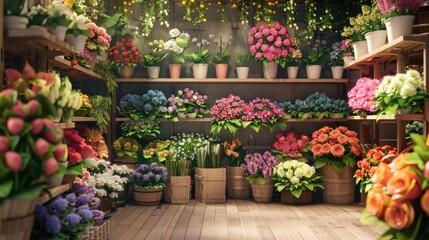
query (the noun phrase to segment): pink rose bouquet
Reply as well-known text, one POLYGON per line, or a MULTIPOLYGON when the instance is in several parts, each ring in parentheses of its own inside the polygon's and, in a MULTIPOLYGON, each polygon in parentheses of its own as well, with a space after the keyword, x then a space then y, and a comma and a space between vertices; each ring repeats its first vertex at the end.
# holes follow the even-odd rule
POLYGON ((107 52, 110 46, 111 38, 111 36, 106 32, 106 28, 98 27, 95 23, 91 22, 87 24, 87 26, 90 31, 88 35, 88 37, 86 46, 91 52, 95 52, 98 56, 99 55, 103 52, 107 52))
POLYGON ((272 26, 265 24, 267 23, 262 23, 256 26, 251 28, 251 34, 248 39, 248 43, 250 46, 250 51, 252 55, 254 55, 257 60, 261 61, 265 64, 269 62, 276 62, 283 67, 286 65, 286 58, 289 53, 293 52, 291 45, 291 41, 286 27, 281 25, 281 24, 277 22, 272 26))
POLYGON ((348 93, 348 103, 349 105, 355 113, 365 112, 374 112, 379 104, 373 101, 376 95, 376 91, 381 82, 380 80, 368 78, 360 78, 357 82, 355 86, 348 93))
POLYGON ((300 135, 293 131, 287 132, 280 132, 276 134, 274 142, 272 143, 273 153, 277 154, 277 158, 281 160, 307 160, 303 156, 303 152, 309 150, 309 137, 305 135, 300 135))

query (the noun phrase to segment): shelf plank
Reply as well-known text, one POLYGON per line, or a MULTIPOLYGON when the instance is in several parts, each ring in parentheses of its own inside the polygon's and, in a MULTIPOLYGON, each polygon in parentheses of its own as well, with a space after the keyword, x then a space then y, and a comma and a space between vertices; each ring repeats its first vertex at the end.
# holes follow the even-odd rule
POLYGON ((75 117, 71 120, 74 122, 96 122, 97 120, 95 118, 91 117, 75 117))
MULTIPOLYGON (((319 120, 317 119, 308 119, 302 120, 294 118, 290 118, 288 119, 284 119, 284 122, 296 123, 303 122, 347 122, 347 118, 323 118, 319 120)), ((212 118, 182 118, 184 119, 179 119, 179 122, 211 122, 212 120, 212 118)), ((124 122, 129 120, 128 118, 122 117, 118 117, 117 119, 116 117, 116 122, 124 122)), ((167 119, 162 119, 161 122, 168 122, 175 123, 173 122, 172 122, 167 119)))
POLYGON ((75 122, 70 122, 68 123, 55 123, 56 126, 61 129, 74 129, 75 127, 75 122))
MULTIPOLYGON (((398 120, 403 121, 424 121, 424 115, 422 114, 399 114, 394 116, 388 117, 385 115, 380 116, 379 121, 394 121, 398 120)), ((369 120, 373 120, 375 121, 377 116, 375 115, 367 115, 366 117, 354 116, 350 116, 346 119, 351 120, 362 121, 369 120)))
POLYGON ((71 184, 64 184, 59 186, 47 189, 48 192, 49 190, 50 196, 48 193, 44 192, 42 192, 37 201, 37 205, 38 203, 39 205, 47 202, 51 199, 51 197, 53 198, 65 192, 71 188, 71 184))
POLYGON ((55 69, 65 74, 71 78, 73 80, 83 80, 89 78, 100 81, 105 81, 101 76, 88 69, 86 69, 78 65, 74 66, 72 66, 71 62, 63 57, 64 56, 57 56, 53 59, 50 59, 49 62, 50 66, 55 69))
MULTIPOLYGON (((211 122, 212 120, 212 118, 179 118, 179 121, 177 122, 211 122)), ((129 120, 129 118, 123 117, 118 117, 114 120, 116 120, 116 122, 125 122, 129 120)), ((167 122, 176 123, 166 119, 162 119, 159 121, 163 122, 167 122)))
POLYGON ((403 52, 409 52, 410 54, 422 51, 429 42, 429 36, 424 36, 413 35, 409 36, 404 36, 400 37, 389 43, 383 46, 378 48, 372 52, 364 55, 360 58, 353 61, 345 65, 345 68, 352 69, 358 69, 363 66, 373 65, 378 62, 380 62, 392 60, 396 60, 399 54, 403 52))
POLYGON ((404 121, 424 121, 424 115, 422 114, 400 114, 402 115, 397 115, 395 116, 397 120, 404 121))
POLYGON ((56 38, 56 37, 45 30, 38 28, 29 28, 25 29, 12 29, 5 31, 5 41, 6 49, 17 53, 26 54, 30 50, 48 50, 51 55, 71 55, 77 53, 73 47, 69 44, 56 38))
POLYGON ((230 78, 221 79, 213 78, 200 79, 190 78, 178 78, 180 79, 164 78, 153 79, 145 78, 118 78, 116 83, 244 83, 249 84, 256 83, 254 84, 265 83, 288 83, 309 84, 313 84, 317 83, 324 84, 347 84, 349 80, 345 79, 285 79, 275 79, 253 78, 246 79, 230 78))

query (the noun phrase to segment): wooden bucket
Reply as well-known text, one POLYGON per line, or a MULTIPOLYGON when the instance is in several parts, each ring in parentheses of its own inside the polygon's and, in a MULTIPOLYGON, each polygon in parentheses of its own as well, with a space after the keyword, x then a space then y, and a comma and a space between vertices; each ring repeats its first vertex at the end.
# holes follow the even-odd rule
POLYGON ((247 179, 242 167, 232 167, 228 166, 226 167, 227 177, 227 194, 228 198, 235 199, 247 199, 249 198, 251 194, 251 190, 250 185, 247 179))
POLYGON ((323 195, 323 201, 327 203, 336 204, 351 204, 354 202, 355 182, 353 178, 355 171, 352 167, 347 166, 340 172, 336 170, 330 165, 326 165, 321 168, 321 174, 323 175, 321 179, 324 186, 323 195))
POLYGON ((138 159, 130 156, 124 156, 122 157, 118 157, 113 160, 113 163, 120 165, 126 165, 128 168, 133 169, 137 169, 140 165, 140 163, 138 159))
POLYGON ((198 201, 208 203, 224 203, 226 200, 225 190, 226 186, 226 168, 195 168, 195 199, 198 201))
POLYGON ((312 195, 313 195, 312 191, 306 190, 308 191, 303 191, 300 197, 298 198, 295 197, 291 192, 287 191, 282 191, 281 194, 281 203, 286 204, 297 205, 301 205, 312 204, 312 195))
POLYGON ((254 180, 251 184, 252 194, 254 201, 260 203, 267 203, 272 201, 274 185, 272 179, 268 180, 267 181, 264 185, 260 185, 259 181, 258 180, 254 180))
POLYGON ((158 205, 160 202, 162 195, 162 193, 163 189, 157 189, 137 188, 133 188, 133 194, 135 202, 135 204, 140 205, 148 206, 149 205, 158 205))
POLYGON ((167 186, 165 190, 165 201, 174 204, 178 204, 189 203, 190 199, 191 189, 191 180, 190 176, 169 176, 168 179, 167 186))
POLYGON ((34 221, 34 212, 37 200, 38 199, 32 199, 28 200, 24 199, 7 199, 4 203, 1 209, 0 214, 0 222, 1 227, 0 234, 0 240, 7 240, 11 239, 18 240, 23 240, 30 239, 32 229, 34 221))
POLYGON ((98 210, 103 211, 107 216, 112 210, 112 204, 109 200, 104 197, 103 197, 101 198, 100 199, 100 203, 98 207, 98 210))

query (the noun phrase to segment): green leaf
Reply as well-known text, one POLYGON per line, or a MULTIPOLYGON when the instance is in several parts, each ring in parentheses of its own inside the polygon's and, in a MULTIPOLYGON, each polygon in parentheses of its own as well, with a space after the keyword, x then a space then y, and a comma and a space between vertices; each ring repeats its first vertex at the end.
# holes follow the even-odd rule
POLYGON ((414 133, 410 133, 410 136, 416 144, 417 145, 421 147, 425 150, 427 150, 426 141, 425 143, 425 138, 421 135, 414 133))
POLYGON ((264 185, 267 181, 268 180, 262 177, 258 177, 258 181, 260 185, 264 185))
POLYGON ((235 135, 235 134, 238 129, 238 128, 231 124, 228 124, 227 126, 228 130, 233 134, 231 135, 235 135))
POLYGON ((296 189, 291 192, 293 196, 296 196, 294 197, 299 198, 302 193, 303 189, 301 188, 297 189, 296 189))
POLYGON ((314 162, 314 167, 315 165, 316 169, 318 169, 326 165, 327 163, 327 162, 322 160, 318 160, 314 162))
POLYGON ((83 165, 82 163, 78 163, 78 164, 71 166, 68 167, 65 172, 66 175, 77 175, 81 176, 83 173, 83 165))
POLYGON ((249 126, 252 122, 250 121, 242 121, 242 125, 244 129, 245 128, 249 126))
POLYGON ((339 161, 333 161, 331 164, 331 165, 334 169, 338 171, 342 171, 342 170, 344 167, 344 163, 343 163, 339 161))
POLYGON ((369 225, 375 225, 380 223, 380 220, 376 217, 371 214, 368 210, 368 209, 365 208, 362 212, 360 216, 360 221, 362 224, 369 225))
POLYGON ((261 126, 259 125, 251 124, 250 126, 257 134, 259 131, 261 126))
POLYGON ((0 183, 0 198, 4 198, 8 197, 12 189, 13 185, 13 181, 14 180, 10 179, 4 182, 0 183))
POLYGON ((280 192, 284 190, 286 186, 284 185, 280 185, 278 186, 277 187, 277 191, 280 192))
MULTIPOLYGON (((411 153, 404 161, 405 163, 412 164, 416 164, 420 167, 418 168, 423 168, 424 164, 424 162, 419 156, 421 149, 420 151, 420 146, 416 146, 415 148, 416 152, 411 153)), ((423 154, 427 156, 429 153, 425 152, 423 154)), ((425 159, 429 159, 429 157, 425 157, 425 159)))

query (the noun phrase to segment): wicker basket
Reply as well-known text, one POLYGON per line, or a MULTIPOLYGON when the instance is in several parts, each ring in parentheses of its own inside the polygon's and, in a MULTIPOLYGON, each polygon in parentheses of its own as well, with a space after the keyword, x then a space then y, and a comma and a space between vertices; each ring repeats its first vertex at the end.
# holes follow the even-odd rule
POLYGON ((110 239, 110 235, 112 226, 112 218, 110 217, 111 218, 106 218, 102 223, 92 226, 85 228, 84 232, 81 237, 81 240, 105 240, 110 239))

